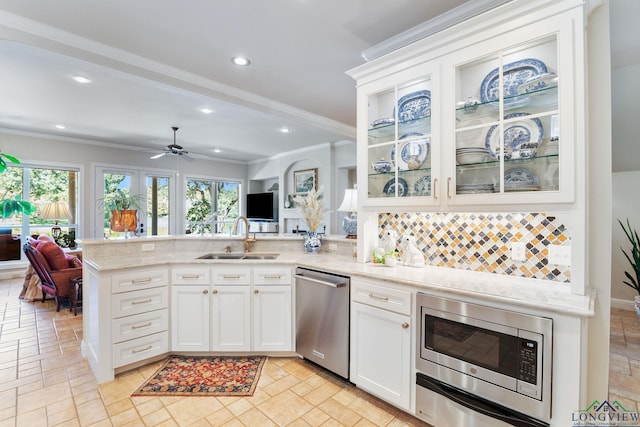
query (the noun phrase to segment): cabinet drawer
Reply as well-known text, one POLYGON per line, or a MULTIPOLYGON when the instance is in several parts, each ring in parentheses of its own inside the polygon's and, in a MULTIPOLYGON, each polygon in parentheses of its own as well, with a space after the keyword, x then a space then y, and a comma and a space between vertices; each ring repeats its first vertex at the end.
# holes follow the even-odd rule
POLYGON ((279 285, 291 284, 292 280, 292 272, 290 267, 274 266, 272 267, 258 267, 253 269, 253 281, 254 285, 274 284, 279 285))
POLYGON ((116 344, 113 345, 113 367, 117 368, 168 352, 168 332, 165 331, 160 333, 116 344))
POLYGON ((168 284, 168 274, 167 270, 159 269, 151 269, 147 270, 138 270, 120 274, 114 274, 112 277, 112 292, 115 293, 125 292, 133 290, 153 288, 154 287, 164 286, 168 284))
POLYGON ((117 343, 169 330, 168 329, 168 309, 164 309, 116 319, 112 320, 112 342, 117 343))
POLYGON ((176 268, 172 270, 172 284, 178 284, 197 285, 201 284, 208 285, 210 280, 210 272, 209 268, 176 268))
POLYGON ((250 284, 250 269, 245 267, 246 268, 230 267, 214 267, 213 270, 213 278, 212 283, 215 285, 225 285, 250 284))
POLYGON ((385 309, 394 312, 407 315, 411 315, 411 293, 403 290, 389 288, 381 286, 353 280, 351 284, 351 290, 352 300, 365 304, 385 309))
POLYGON ((112 317, 116 318, 138 314, 156 310, 163 309, 168 307, 168 287, 147 289, 112 295, 112 317))

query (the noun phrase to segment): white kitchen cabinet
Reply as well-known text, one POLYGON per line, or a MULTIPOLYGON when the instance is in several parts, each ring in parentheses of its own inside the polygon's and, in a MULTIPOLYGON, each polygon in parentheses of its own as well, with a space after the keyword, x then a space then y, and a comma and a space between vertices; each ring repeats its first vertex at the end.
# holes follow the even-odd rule
POLYGON ((210 350, 210 309, 211 305, 210 290, 210 285, 173 285, 171 292, 171 347, 172 351, 206 351, 210 350))
POLYGON ((292 276, 290 267, 268 267, 263 266, 254 268, 253 275, 252 303, 253 307, 253 351, 292 351, 292 324, 293 320, 292 311, 292 293, 291 286, 292 276))
POLYGON ((251 299, 250 295, 251 273, 251 268, 244 266, 240 268, 236 266, 217 266, 212 269, 212 282, 213 286, 211 295, 212 305, 211 317, 212 337, 211 350, 218 351, 251 351, 251 299))
POLYGON ((584 146, 585 108, 579 102, 584 88, 582 14, 579 2, 568 0, 519 15, 517 20, 499 17, 468 22, 462 31, 443 31, 349 71, 357 81, 358 147, 358 177, 360 205, 366 208, 400 210, 410 209, 448 211, 467 206, 512 209, 514 204, 527 205, 574 202, 576 165, 582 164, 577 148, 584 146))
POLYGON ((411 316, 411 292, 389 288, 352 279, 351 326, 350 380, 359 387, 405 410, 410 410, 412 387, 411 375, 413 363, 411 339, 413 335, 411 316))

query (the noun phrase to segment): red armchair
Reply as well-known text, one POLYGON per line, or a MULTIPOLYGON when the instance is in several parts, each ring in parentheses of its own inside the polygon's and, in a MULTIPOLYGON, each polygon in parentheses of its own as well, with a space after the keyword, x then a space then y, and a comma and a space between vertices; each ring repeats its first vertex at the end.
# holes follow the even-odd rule
POLYGON ((24 244, 23 249, 33 268, 40 279, 43 292, 43 303, 47 295, 53 297, 56 303, 56 311, 60 310, 61 302, 69 299, 72 289, 71 279, 82 277, 82 262, 75 256, 65 254, 63 250, 55 242, 47 241, 41 241, 36 244, 33 242, 24 244))

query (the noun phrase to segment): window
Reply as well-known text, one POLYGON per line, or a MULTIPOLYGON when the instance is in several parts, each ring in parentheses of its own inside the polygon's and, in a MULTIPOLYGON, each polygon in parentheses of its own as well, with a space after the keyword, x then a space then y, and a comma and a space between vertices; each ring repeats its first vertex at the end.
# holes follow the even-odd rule
POLYGON ((18 166, 9 166, 0 176, 0 199, 14 199, 25 200, 37 207, 38 211, 28 215, 14 213, 9 217, 0 219, 0 237, 0 255, 0 261, 9 261, 20 260, 22 256, 21 246, 22 236, 46 234, 55 235, 57 243, 64 247, 74 246, 76 237, 78 210, 78 187, 79 173, 77 169, 22 165, 18 166), (47 217, 43 214, 46 204, 60 202, 67 209, 63 210, 56 210, 57 214, 52 214, 47 217), (54 232, 53 227, 60 227, 60 234, 54 232))
POLYGON ((233 226, 233 221, 239 216, 239 205, 240 183, 202 179, 186 179, 186 220, 185 227, 186 233, 230 233, 233 226))

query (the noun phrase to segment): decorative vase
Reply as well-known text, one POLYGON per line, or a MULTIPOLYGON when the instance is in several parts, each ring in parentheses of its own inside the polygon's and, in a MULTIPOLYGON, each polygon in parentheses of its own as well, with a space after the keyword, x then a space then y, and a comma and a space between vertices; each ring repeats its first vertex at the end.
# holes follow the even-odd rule
POLYGON ((314 253, 314 254, 319 252, 322 244, 321 237, 318 233, 314 231, 315 232, 307 232, 304 238, 303 244, 306 252, 309 253, 314 253))
POLYGON ((135 231, 137 227, 137 210, 111 210, 110 226, 111 230, 119 232, 127 231, 135 231))
POLYGON ((636 295, 634 299, 634 305, 636 312, 637 316, 640 317, 640 295, 636 295))

